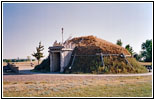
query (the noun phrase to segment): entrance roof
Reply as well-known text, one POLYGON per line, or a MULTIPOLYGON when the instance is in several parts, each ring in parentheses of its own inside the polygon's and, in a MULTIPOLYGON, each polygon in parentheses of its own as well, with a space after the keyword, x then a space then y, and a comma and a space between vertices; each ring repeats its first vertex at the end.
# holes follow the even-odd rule
POLYGON ((65 47, 63 46, 53 46, 48 48, 51 50, 60 50, 65 47))
POLYGON ((50 52, 59 51, 59 52, 62 51, 70 51, 74 50, 70 48, 66 48, 63 46, 51 46, 53 47, 49 47, 49 52, 52 51, 50 52))

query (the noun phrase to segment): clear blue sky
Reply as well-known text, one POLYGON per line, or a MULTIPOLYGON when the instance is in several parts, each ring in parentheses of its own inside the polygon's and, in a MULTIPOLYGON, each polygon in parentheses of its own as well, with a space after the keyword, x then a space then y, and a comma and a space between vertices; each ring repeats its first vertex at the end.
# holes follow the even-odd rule
POLYGON ((4 3, 3 6, 3 58, 7 59, 12 58, 27 58, 27 56, 31 56, 32 59, 31 53, 36 52, 36 45, 37 47, 40 40, 45 47, 44 54, 46 58, 48 55, 48 47, 53 45, 54 40, 61 41, 61 28, 64 27, 64 40, 71 35, 74 37, 79 36, 89 35, 93 35, 116 44, 117 39, 121 39, 123 43, 123 47, 128 44, 132 46, 135 52, 139 53, 141 49, 141 44, 146 41, 146 39, 153 39, 153 22, 152 3, 4 3))

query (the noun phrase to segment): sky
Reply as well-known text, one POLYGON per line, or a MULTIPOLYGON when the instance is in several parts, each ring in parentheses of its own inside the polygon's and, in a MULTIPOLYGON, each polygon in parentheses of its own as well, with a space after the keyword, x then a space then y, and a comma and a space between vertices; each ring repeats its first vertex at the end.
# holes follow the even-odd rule
POLYGON ((56 39, 60 43, 62 39, 61 32, 61 28, 64 27, 64 41, 70 36, 75 37, 93 35, 113 43, 116 44, 116 40, 121 39, 124 48, 129 43, 133 48, 134 52, 140 53, 141 49, 141 44, 147 40, 153 38, 153 18, 152 3, 148 3, 143 3, 3 3, 3 59, 27 58, 27 56, 31 56, 33 58, 31 54, 36 51, 36 47, 38 46, 40 41, 44 47, 44 51, 43 51, 45 58, 48 56, 48 47, 53 45, 53 43, 56 39))

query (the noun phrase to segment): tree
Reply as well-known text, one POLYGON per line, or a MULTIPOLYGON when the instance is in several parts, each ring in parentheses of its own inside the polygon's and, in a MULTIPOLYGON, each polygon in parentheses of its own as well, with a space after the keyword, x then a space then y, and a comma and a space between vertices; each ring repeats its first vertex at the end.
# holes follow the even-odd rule
POLYGON ((116 44, 120 46, 122 46, 122 42, 120 38, 119 40, 117 40, 116 44))
POLYGON ((148 62, 152 62, 152 39, 150 40, 146 40, 146 42, 142 43, 141 47, 143 51, 141 51, 141 54, 143 58, 144 56, 144 61, 148 62))
POLYGON ((9 59, 4 59, 3 61, 8 63, 12 61, 9 59))
POLYGON ((133 50, 131 46, 129 44, 125 46, 125 50, 126 49, 130 52, 131 56, 133 54, 133 50))
POLYGON ((31 57, 29 56, 27 56, 27 61, 31 61, 31 57))
POLYGON ((44 46, 41 45, 41 42, 39 42, 39 47, 36 47, 37 52, 32 54, 32 56, 33 56, 38 60, 38 64, 39 66, 39 62, 42 57, 44 57, 42 52, 40 52, 44 50, 44 46))
POLYGON ((133 56, 136 60, 141 61, 141 54, 137 54, 136 51, 133 55, 133 56))

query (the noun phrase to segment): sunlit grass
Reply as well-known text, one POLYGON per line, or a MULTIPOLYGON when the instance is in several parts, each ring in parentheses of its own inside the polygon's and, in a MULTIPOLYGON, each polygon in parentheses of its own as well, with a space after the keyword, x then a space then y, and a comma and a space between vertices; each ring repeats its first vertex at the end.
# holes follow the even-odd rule
POLYGON ((66 83, 57 84, 57 82, 53 83, 54 82, 48 82, 44 81, 36 82, 32 81, 26 82, 3 82, 4 88, 3 86, 4 92, 3 90, 4 97, 151 97, 152 95, 152 80, 151 76, 140 76, 136 77, 121 77, 109 79, 105 81, 106 80, 94 80, 82 81, 82 82, 77 84, 76 82, 66 83), (9 89, 8 87, 9 85, 9 89))

